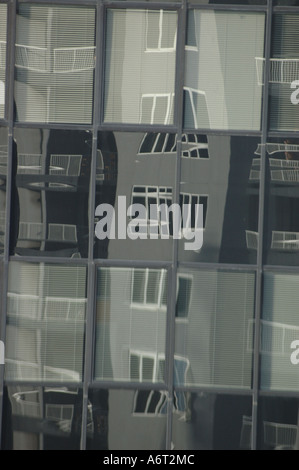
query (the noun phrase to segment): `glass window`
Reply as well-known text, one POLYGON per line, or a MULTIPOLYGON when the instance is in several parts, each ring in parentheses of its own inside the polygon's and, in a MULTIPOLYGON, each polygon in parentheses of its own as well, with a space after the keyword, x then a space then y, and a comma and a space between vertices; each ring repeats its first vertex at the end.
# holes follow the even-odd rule
POLYGON ((88 208, 91 156, 91 136, 89 132, 79 131, 32 129, 25 129, 17 128, 15 132, 15 162, 12 181, 14 198, 16 209, 12 211, 11 218, 16 229, 16 239, 11 247, 11 253, 19 255, 29 255, 62 256, 74 258, 87 257, 89 228, 88 223, 88 208))
POLYGON ((277 274, 266 272, 264 276, 264 284, 263 307, 261 338, 261 388, 266 389, 289 390, 299 390, 298 378, 299 366, 299 326, 298 311, 297 307, 299 298, 298 292, 299 280, 298 275, 294 274, 277 273, 277 274))
POLYGON ((180 315, 175 318, 175 385, 193 385, 232 386, 242 388, 250 388, 252 371, 252 354, 253 334, 255 278, 254 273, 246 272, 186 269, 180 267, 178 277, 177 311, 179 308, 180 315), (188 278, 188 282, 181 285, 180 277, 188 278), (184 305, 181 299, 184 298, 184 305))
POLYGON ((261 397, 259 403, 259 407, 258 450, 299 450, 298 435, 298 425, 299 427, 298 415, 299 405, 298 398, 277 396, 275 397, 261 397))
POLYGON ((269 76, 270 104, 270 130, 298 130, 299 122, 299 100, 298 96, 299 78, 299 55, 298 51, 299 39, 298 29, 299 23, 299 14, 276 14, 273 18, 272 49, 271 54, 269 76))
MULTIPOLYGON (((59 388, 55 387, 39 387, 19 385, 8 385, 4 390, 3 423, 4 435, 2 441, 2 450, 80 450, 82 410, 82 390, 77 388, 63 387, 59 388)), ((91 420, 89 416, 89 425, 91 424, 91 420)))
POLYGON ((184 261, 193 261, 235 263, 256 263, 258 237, 258 215, 260 174, 259 145, 260 139, 254 137, 221 135, 212 134, 204 135, 186 133, 182 140, 180 197, 182 212, 182 236, 179 242, 179 258, 184 261), (200 205, 202 210, 201 218, 199 211, 200 205))
POLYGON ((21 381, 40 380, 59 382, 78 382, 82 380, 86 304, 86 268, 82 266, 70 265, 66 266, 60 265, 13 262, 9 265, 9 274, 7 302, 6 351, 6 363, 5 376, 7 380, 21 381))
POLYGON ((144 124, 173 124, 176 47, 177 12, 161 10, 107 10, 107 17, 105 87, 104 120, 110 122, 144 124))
POLYGON ((193 393, 186 391, 175 391, 174 399, 172 429, 172 443, 174 451, 185 450, 250 450, 251 446, 252 418, 252 405, 250 396, 217 394, 205 392, 193 393))
POLYGON ((162 133, 135 133, 103 131, 98 133, 97 165, 96 172, 96 184, 94 254, 95 258, 170 260, 172 256, 173 242, 173 223, 171 206, 174 201, 175 169, 176 159, 176 134, 162 133))
POLYGON ((7 22, 7 4, 0 4, 0 118, 5 118, 5 100, 6 88, 5 84, 6 80, 5 81, 6 71, 6 44, 7 22))
MULTIPOLYGON (((6 219, 6 185, 7 175, 8 153, 8 129, 0 126, 0 255, 3 254, 5 245, 6 219)), ((11 224, 10 229, 11 241, 13 240, 15 228, 13 224, 11 224)), ((13 196, 11 199, 12 208, 14 208, 15 199, 13 196)))
POLYGON ((95 380, 119 380, 137 382, 164 382, 164 377, 161 373, 164 369, 165 357, 166 323, 167 305, 166 307, 167 273, 165 269, 135 268, 98 268, 95 338, 96 342, 95 353, 95 380))
POLYGON ((299 183, 299 139, 295 138, 272 138, 266 143, 267 157, 267 186, 265 220, 265 263, 275 265, 292 265, 297 266, 299 259, 299 240, 298 207, 297 187, 299 183))
POLYGON ((95 61, 95 8, 68 6, 56 6, 21 4, 18 7, 15 56, 15 89, 16 117, 18 121, 35 122, 47 122, 92 123, 93 82, 95 61))
POLYGON ((261 112, 262 84, 258 82, 258 78, 256 70, 256 58, 264 56, 264 29, 265 17, 264 13, 208 11, 202 10, 190 10, 188 17, 188 30, 186 48, 186 58, 184 92, 185 99, 184 116, 184 127, 190 129, 202 128, 207 129, 237 129, 260 130, 261 112))
POLYGON ((166 449, 166 440, 167 400, 168 396, 166 391, 150 390, 120 390, 91 388, 89 391, 89 406, 93 424, 87 432, 87 450, 104 450, 111 449, 126 450, 133 449, 137 450, 166 449))

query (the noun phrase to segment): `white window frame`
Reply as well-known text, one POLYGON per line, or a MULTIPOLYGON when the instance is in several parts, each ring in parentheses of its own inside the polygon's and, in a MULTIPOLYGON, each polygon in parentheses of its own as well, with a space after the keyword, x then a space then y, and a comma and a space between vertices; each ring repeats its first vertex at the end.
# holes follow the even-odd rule
POLYGON ((158 13, 154 10, 151 11, 149 10, 146 11, 146 52, 152 53, 153 52, 157 53, 174 52, 176 51, 177 35, 177 26, 174 36, 173 45, 170 47, 162 47, 163 33, 163 22, 164 12, 167 16, 168 15, 172 14, 176 16, 176 20, 177 18, 177 13, 174 11, 169 11, 171 10, 165 11, 161 9, 160 8, 159 15, 159 33, 157 37, 157 47, 153 48, 148 46, 148 37, 150 29, 149 28, 149 15, 153 12, 158 13))

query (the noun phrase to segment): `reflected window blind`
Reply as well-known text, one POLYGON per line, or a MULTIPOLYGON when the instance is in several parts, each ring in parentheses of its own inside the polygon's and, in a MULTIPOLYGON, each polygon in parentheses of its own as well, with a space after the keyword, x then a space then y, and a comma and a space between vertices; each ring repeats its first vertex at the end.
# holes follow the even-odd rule
POLYGON ((7 303, 6 352, 6 380, 46 380, 58 382, 63 381, 82 381, 83 355, 86 303, 86 267, 72 266, 62 266, 42 264, 16 263, 11 263, 9 273, 9 281, 7 303))
POLYGON ((270 109, 270 130, 298 130, 299 122, 299 105, 291 103, 291 95, 299 87, 291 88, 292 82, 299 80, 299 15, 275 14, 273 21, 272 49, 269 67, 270 109))
POLYGON ((251 388, 254 305, 254 292, 255 278, 253 273, 241 272, 183 270, 181 268, 178 275, 182 279, 188 279, 188 283, 178 283, 179 294, 182 298, 185 292, 184 304, 180 303, 180 316, 186 320, 182 322, 181 318, 176 318, 176 330, 175 353, 185 364, 184 373, 178 374, 177 379, 177 385, 201 385, 234 386, 242 388, 251 388), (192 280, 192 289, 189 288, 192 280), (183 312, 183 307, 188 310, 183 312))
POLYGON ((176 46, 177 12, 161 10, 157 11, 139 10, 113 10, 107 12, 106 56, 105 63, 105 82, 104 121, 109 122, 156 124, 173 124, 173 119, 176 46))
POLYGON ((167 285, 167 270, 161 269, 139 268, 135 269, 119 268, 99 268, 98 275, 96 325, 95 379, 120 380, 136 382, 154 382, 163 381, 161 364, 165 362, 166 307, 166 299, 165 292, 167 285))
POLYGON ((292 345, 293 341, 299 340, 299 322, 298 313, 299 291, 299 276, 290 274, 281 274, 265 273, 264 278, 263 308, 261 324, 261 387, 264 389, 299 390, 298 375, 298 364, 292 362, 291 357, 292 353, 298 357, 296 344, 292 345))
POLYGON ((70 6, 52 6, 21 4, 18 9, 15 54, 15 97, 18 121, 32 122, 77 123, 91 123, 92 119, 93 85, 95 58, 95 13, 94 8, 89 8, 70 6))
POLYGON ((7 4, 0 4, 0 118, 4 118, 5 108, 5 85, 6 63, 6 42, 7 8, 7 4))
POLYGON ((256 58, 264 56, 264 28, 265 18, 264 13, 230 12, 190 10, 189 15, 186 50, 184 95, 185 103, 184 126, 190 128, 231 129, 260 130, 262 85, 258 83, 258 78, 256 68, 256 58))

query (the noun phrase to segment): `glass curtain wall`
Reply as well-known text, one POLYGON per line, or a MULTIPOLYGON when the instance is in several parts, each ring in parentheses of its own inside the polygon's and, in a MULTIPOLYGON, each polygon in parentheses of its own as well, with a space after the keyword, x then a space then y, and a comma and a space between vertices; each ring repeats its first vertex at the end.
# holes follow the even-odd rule
POLYGON ((298 449, 299 324, 297 314, 299 227, 297 221, 299 64, 298 51, 299 2, 295 0, 198 0, 134 2, 97 0, 60 2, 0 0, 0 398, 1 450, 56 450, 60 449, 131 450, 298 449))

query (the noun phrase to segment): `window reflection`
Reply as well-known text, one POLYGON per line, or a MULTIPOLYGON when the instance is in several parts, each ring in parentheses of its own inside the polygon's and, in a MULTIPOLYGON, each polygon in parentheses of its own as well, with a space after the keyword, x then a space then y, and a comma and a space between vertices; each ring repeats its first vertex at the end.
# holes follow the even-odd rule
POLYGON ((175 360, 174 381, 177 386, 197 385, 232 386, 243 388, 250 388, 252 376, 252 352, 254 309, 254 273, 241 273, 225 271, 201 271, 180 268, 178 275, 176 315, 175 322, 175 360), (232 288, 234 295, 232 299, 232 288))
POLYGON ((92 123, 93 78, 95 61, 95 47, 94 43, 95 25, 95 12, 93 8, 69 6, 52 6, 23 4, 18 6, 17 23, 17 33, 15 55, 15 85, 16 117, 18 121, 35 122, 53 122, 92 123))
POLYGON ((184 127, 188 129, 241 129, 260 130, 262 87, 258 82, 256 71, 255 57, 263 58, 264 44, 264 13, 245 13, 196 10, 189 10, 188 19, 188 30, 186 46, 186 59, 184 93, 185 102, 184 115, 184 127))
POLYGON ((13 222, 17 227, 17 238, 15 246, 11 247, 12 254, 25 255, 38 255, 76 257, 86 257, 88 250, 88 206, 91 154, 91 137, 90 132, 70 131, 15 129, 15 136, 16 143, 14 155, 15 165, 15 171, 13 175, 13 187, 16 191, 15 198, 15 207, 12 213, 13 222))
POLYGON ((297 264, 299 251, 299 241, 298 208, 297 187, 299 183, 299 140, 286 138, 284 139, 278 139, 268 142, 266 146, 268 161, 268 169, 267 173, 269 190, 267 199, 266 224, 267 231, 266 234, 266 255, 269 264, 286 264, 290 265, 297 264))
MULTIPOLYGON (((8 144, 7 137, 8 133, 6 128, 0 127, 0 255, 4 250, 5 239, 6 219, 6 188, 7 172, 8 150, 8 144)), ((11 232, 13 235, 13 228, 11 225, 11 232)))
POLYGON ((98 268, 98 277, 97 304, 95 362, 95 380, 122 380, 136 382, 164 382, 164 376, 166 325, 167 272, 163 269, 119 268, 98 268))
POLYGON ((6 67, 6 45, 7 11, 7 4, 1 4, 0 7, 0 118, 5 118, 5 97, 6 89, 5 85, 6 67))
POLYGON ((278 397, 261 397, 259 411, 259 420, 258 449, 263 450, 299 450, 299 404, 297 398, 282 397, 276 396, 278 397))
POLYGON ((174 109, 174 88, 177 26, 177 12, 161 10, 108 10, 107 21, 105 87, 105 100, 104 121, 111 122, 145 124, 172 124, 174 109), (133 64, 138 60, 138 68, 133 64))
POLYGON ((166 407, 167 395, 167 391, 145 390, 117 390, 111 389, 107 390, 103 389, 92 388, 89 392, 89 401, 92 412, 93 423, 92 432, 87 434, 87 449, 101 450, 106 449, 128 450, 129 449, 141 450, 152 449, 165 449, 166 441, 166 416, 165 411, 166 407))
POLYGON ((174 450, 184 450, 188 449, 205 450, 249 450, 251 447, 251 396, 215 394, 206 392, 193 393, 187 392, 181 392, 187 401, 188 405, 188 411, 185 415, 185 419, 181 420, 181 415, 174 410, 173 413, 172 436, 172 445, 174 450))
POLYGON ((21 381, 36 380, 47 380, 57 382, 78 382, 82 380, 86 300, 86 269, 82 266, 64 266, 27 263, 15 263, 11 262, 9 272, 9 281, 7 298, 6 361, 5 376, 7 380, 21 381))
MULTIPOLYGON (((2 449, 7 450, 79 450, 80 446, 82 411, 82 389, 63 387, 59 388, 55 387, 33 387, 17 385, 10 385, 4 388, 4 398, 3 429, 5 429, 2 440, 2 449)), ((92 423, 91 416, 88 416, 88 421, 87 426, 90 427, 92 423)))

